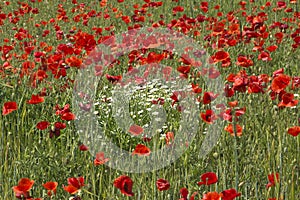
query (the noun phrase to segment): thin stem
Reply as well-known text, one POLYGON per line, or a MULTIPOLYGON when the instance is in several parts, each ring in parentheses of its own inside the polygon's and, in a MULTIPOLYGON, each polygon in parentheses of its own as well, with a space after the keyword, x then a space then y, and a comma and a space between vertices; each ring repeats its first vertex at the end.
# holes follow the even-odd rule
POLYGON ((235 166, 235 187, 237 192, 238 190, 239 179, 238 166, 238 151, 237 146, 238 148, 237 142, 237 138, 236 121, 235 111, 233 108, 233 124, 234 140, 234 150, 235 166))

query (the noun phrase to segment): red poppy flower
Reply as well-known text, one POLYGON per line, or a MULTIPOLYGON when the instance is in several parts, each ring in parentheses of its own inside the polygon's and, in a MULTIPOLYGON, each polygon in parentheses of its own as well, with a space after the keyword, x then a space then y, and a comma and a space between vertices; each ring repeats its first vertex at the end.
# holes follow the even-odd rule
POLYGON ((56 115, 63 115, 65 113, 70 112, 70 108, 69 110, 70 106, 71 105, 67 104, 62 108, 60 108, 59 105, 56 105, 54 109, 55 109, 56 113, 56 115))
POLYGON ((153 139, 150 137, 144 137, 141 139, 145 142, 149 142, 153 139))
POLYGON ((122 16, 121 19, 127 24, 129 24, 131 21, 130 17, 128 16, 122 16))
POLYGON ((218 179, 215 173, 211 172, 207 172, 207 173, 202 174, 200 178, 201 178, 202 181, 197 183, 199 186, 202 185, 210 185, 215 183, 219 180, 218 179))
POLYGON ((208 12, 208 2, 204 1, 205 2, 201 2, 201 7, 200 5, 201 10, 205 13, 208 12))
POLYGON ((46 78, 48 77, 48 76, 44 70, 39 70, 33 74, 34 78, 35 79, 39 79, 37 80, 41 81, 46 78))
POLYGON ((32 95, 31 99, 26 102, 29 104, 38 104, 44 102, 44 97, 40 97, 39 95, 32 95))
MULTIPOLYGON (((300 126, 295 126, 288 129, 288 134, 289 134, 295 137, 299 135, 300 133, 300 126)), ((299 120, 300 122, 300 117, 299 120)))
POLYGON ((72 56, 66 59, 66 64, 71 67, 73 67, 80 68, 80 67, 82 63, 82 59, 76 57, 76 56, 72 56))
POLYGON ((279 173, 274 174, 276 175, 273 174, 269 174, 268 177, 269 183, 265 186, 268 188, 274 186, 275 186, 276 183, 279 182, 279 173))
POLYGON ((273 59, 269 56, 271 55, 267 52, 263 51, 258 55, 258 60, 266 61, 270 61, 273 59))
MULTIPOLYGON (((148 49, 152 48, 156 48, 160 46, 161 44, 161 43, 154 35, 150 35, 152 36, 149 36, 145 38, 146 40, 141 43, 143 43, 143 47, 150 48, 148 49)), ((140 17, 138 17, 136 16, 132 17, 136 19, 133 19, 137 22, 141 20, 144 22, 145 18, 145 17, 138 16, 140 17)), ((155 53, 156 52, 150 52, 148 55, 148 57, 150 53, 153 55, 158 55, 156 56, 160 55, 155 53)), ((163 55, 165 56, 163 57, 167 57, 167 53, 163 52, 165 53, 160 54, 163 55)), ((156 5, 155 2, 150 2, 149 6, 151 3, 152 5, 156 5)), ((147 52, 143 50, 142 50, 142 52, 147 52)))
POLYGON ((295 90, 296 88, 300 88, 300 77, 293 77, 292 82, 292 90, 295 90))
POLYGON ((286 8, 286 3, 283 1, 278 1, 277 4, 278 9, 282 9, 286 8))
POLYGON ((229 97, 228 98, 233 96, 235 92, 234 89, 229 86, 229 84, 226 84, 224 89, 224 93, 225 97, 229 97))
POLYGON ((84 48, 86 52, 87 51, 89 52, 91 51, 95 48, 96 44, 96 42, 93 35, 91 35, 87 33, 83 32, 80 30, 75 36, 74 34, 75 44, 73 45, 79 49, 80 49, 84 48))
POLYGON ((26 198, 29 197, 29 189, 30 191, 34 183, 34 181, 27 178, 23 178, 19 181, 18 185, 13 187, 13 191, 14 191, 17 198, 21 199, 22 196, 26 198))
POLYGON ((96 65, 95 68, 95 75, 98 76, 102 76, 103 72, 103 67, 99 65, 96 65))
POLYGON ((91 104, 90 103, 86 104, 83 104, 81 101, 79 104, 79 107, 83 110, 87 112, 91 109, 91 104))
POLYGON ((264 92, 263 89, 262 85, 258 82, 251 82, 250 84, 249 82, 248 88, 248 92, 249 94, 254 93, 262 93, 264 92))
POLYGON ((64 186, 63 189, 70 194, 75 194, 80 190, 72 185, 67 185, 69 186, 64 186))
POLYGON ((224 108, 220 113, 220 114, 217 115, 223 120, 229 121, 232 122, 232 110, 230 109, 226 109, 224 112, 224 108))
POLYGON ((94 161, 94 165, 96 166, 101 165, 109 161, 109 158, 105 158, 104 153, 102 152, 100 152, 96 154, 96 157, 94 161))
POLYGON ((205 194, 204 193, 202 200, 221 200, 221 199, 223 195, 222 193, 214 192, 209 192, 205 194))
POLYGON ((290 81, 291 80, 289 76, 282 74, 279 75, 273 79, 272 84, 271 82, 271 87, 272 91, 275 91, 273 92, 279 93, 283 90, 289 85, 290 81))
POLYGON ((107 0, 102 0, 100 3, 101 8, 102 7, 105 7, 107 4, 107 0))
POLYGON ((253 61, 250 59, 249 59, 245 56, 239 55, 241 56, 238 56, 236 64, 239 66, 244 67, 249 67, 253 65, 253 61))
POLYGON ((159 97, 157 100, 152 100, 151 103, 154 104, 164 105, 165 101, 164 98, 159 97))
POLYGON ((80 151, 87 151, 89 149, 88 146, 87 146, 83 144, 82 143, 79 147, 80 151))
POLYGON ((200 88, 198 84, 192 84, 194 83, 191 84, 193 92, 197 94, 202 92, 202 88, 200 88))
POLYGON ((224 24, 223 23, 219 23, 215 25, 214 25, 212 29, 213 33, 212 34, 213 36, 222 35, 222 34, 224 30, 224 24))
POLYGON ((230 73, 227 77, 227 81, 230 82, 232 82, 233 83, 235 79, 235 78, 238 76, 232 73, 230 73))
POLYGON ((180 191, 180 193, 182 197, 180 200, 187 200, 188 194, 189 193, 187 188, 181 188, 180 191))
POLYGON ((207 112, 203 113, 203 111, 200 115, 203 121, 209 124, 213 124, 214 120, 218 119, 217 118, 217 117, 213 111, 214 110, 209 110, 211 109, 205 111, 207 112))
POLYGON ((157 189, 160 191, 168 190, 170 188, 170 184, 167 180, 163 179, 158 179, 156 182, 157 189))
POLYGON ((133 124, 135 125, 131 125, 128 131, 130 133, 135 136, 137 136, 141 134, 142 132, 143 134, 144 129, 140 126, 133 124))
POLYGON ((216 69, 216 68, 213 67, 209 68, 208 74, 209 73, 208 77, 211 79, 215 79, 220 76, 221 73, 216 69))
POLYGON ((277 45, 274 45, 267 47, 267 49, 270 53, 271 52, 275 51, 278 47, 277 45))
POLYGON ((54 125, 55 129, 60 129, 58 130, 65 129, 66 128, 66 124, 61 122, 55 122, 54 125))
POLYGON ((278 76, 279 75, 284 73, 284 68, 281 68, 273 72, 273 76, 272 77, 274 78, 278 76))
POLYGON ((183 12, 184 10, 185 9, 181 6, 177 6, 173 8, 173 12, 183 12))
POLYGON ((247 77, 244 76, 246 75, 239 75, 234 77, 233 89, 236 91, 242 92, 246 92, 246 89, 249 83, 249 81, 247 77))
POLYGON ((172 132, 167 132, 166 135, 166 145, 171 145, 173 143, 174 139, 174 133, 172 132))
POLYGON ((146 63, 150 64, 151 63, 157 63, 161 62, 164 58, 164 55, 162 54, 157 53, 153 52, 150 52, 148 55, 146 61, 145 59, 146 63))
POLYGON ((170 97, 173 101, 172 104, 173 107, 175 103, 178 102, 186 97, 186 93, 182 91, 174 91, 170 97))
POLYGON ((63 187, 65 191, 66 191, 71 194, 73 194, 77 193, 80 189, 80 188, 84 186, 84 177, 80 177, 76 178, 75 177, 71 178, 68 178, 68 184, 70 185, 63 187))
POLYGON ((111 76, 113 75, 106 74, 106 76, 107 80, 111 82, 111 83, 115 83, 120 81, 121 79, 122 81, 122 76, 121 75, 115 76, 111 76))
POLYGON ((177 69, 177 71, 181 73, 186 75, 187 74, 190 72, 191 66, 179 66, 177 69))
MULTIPOLYGON (((188 200, 188 193, 189 193, 187 188, 182 188, 181 187, 180 192, 182 198, 178 199, 181 200, 188 200)), ((199 193, 197 192, 195 192, 190 196, 189 200, 194 200, 195 196, 199 193)))
POLYGON ((258 76, 258 79, 260 83, 262 83, 266 84, 270 82, 271 78, 266 74, 262 74, 258 76))
POLYGON ((293 107, 297 105, 298 104, 298 100, 295 100, 294 98, 294 94, 290 93, 285 93, 284 95, 283 93, 282 100, 278 105, 278 107, 293 107))
POLYGON ((223 68, 228 67, 230 66, 231 62, 231 60, 229 56, 228 58, 227 58, 224 60, 222 60, 222 64, 221 65, 223 68))
POLYGON ((126 195, 127 196, 134 196, 134 193, 132 191, 133 182, 130 177, 125 175, 122 175, 120 176, 114 180, 114 183, 113 183, 116 188, 120 189, 121 193, 126 195))
POLYGON ((64 123, 59 122, 55 122, 54 125, 54 130, 51 129, 50 132, 49 136, 51 139, 54 135, 58 137, 59 135, 60 137, 60 130, 64 129, 66 128, 66 124, 64 123))
POLYGON ((224 51, 218 51, 218 53, 217 51, 213 57, 214 62, 218 62, 223 61, 229 58, 229 53, 224 51))
MULTIPOLYGON (((197 66, 198 65, 193 65, 197 63, 193 63, 196 61, 194 60, 187 54, 182 54, 178 61, 183 63, 187 65, 197 66)), ((172 46, 173 46, 173 44, 169 44, 172 46)), ((171 56, 173 57, 172 53, 171 56)))
POLYGON ((36 125, 37 129, 42 130, 48 129, 46 128, 51 124, 47 121, 42 121, 40 122, 36 125))
POLYGON ((238 105, 238 101, 236 99, 235 101, 229 102, 228 103, 229 106, 232 107, 232 108, 237 106, 238 105))
POLYGON ((242 108, 236 109, 235 114, 236 117, 238 117, 244 114, 245 114, 246 110, 246 107, 244 107, 242 108))
POLYGON ((136 155, 134 154, 141 156, 149 156, 151 152, 149 148, 142 144, 138 144, 135 148, 133 152, 132 151, 132 155, 136 155))
POLYGON ((75 115, 74 114, 70 112, 67 112, 61 115, 61 117, 62 120, 70 121, 75 119, 75 115))
POLYGON ((225 190, 221 193, 223 194, 222 200, 232 200, 239 196, 241 196, 241 193, 236 193, 238 192, 234 189, 227 189, 229 190, 225 190))
POLYGON ((214 94, 211 92, 205 92, 203 96, 203 102, 202 100, 203 104, 209 104, 210 103, 218 97, 218 94, 214 94))
POLYGON ((2 111, 2 115, 6 115, 18 109, 17 103, 15 102, 8 102, 4 103, 2 111))
POLYGON ((47 190, 47 195, 51 197, 53 193, 55 195, 56 195, 56 191, 58 183, 56 182, 48 182, 44 184, 43 183, 43 187, 47 190))
MULTIPOLYGON (((233 125, 232 124, 228 124, 230 125, 226 126, 224 130, 230 133, 231 136, 235 136, 233 129, 233 125)), ((243 130, 241 126, 237 124, 236 123, 236 128, 237 134, 236 132, 237 136, 241 136, 242 134, 242 130, 243 130)))
POLYGON ((60 129, 56 129, 52 130, 53 129, 49 130, 49 138, 53 138, 55 135, 56 137, 60 136, 60 129))
POLYGON ((84 177, 77 177, 79 178, 71 177, 73 178, 68 178, 68 184, 72 185, 77 188, 80 188, 84 186, 84 177))

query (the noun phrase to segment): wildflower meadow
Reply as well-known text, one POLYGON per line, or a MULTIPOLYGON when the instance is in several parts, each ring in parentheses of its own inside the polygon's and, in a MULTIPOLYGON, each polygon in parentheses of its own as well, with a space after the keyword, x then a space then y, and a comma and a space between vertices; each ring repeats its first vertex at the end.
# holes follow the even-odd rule
POLYGON ((299 110, 300 78, 300 9, 298 0, 234 0, 230 1, 214 0, 90 0, 7 0, 0 3, 0 199, 43 200, 52 199, 67 200, 151 200, 300 200, 300 114, 299 110))

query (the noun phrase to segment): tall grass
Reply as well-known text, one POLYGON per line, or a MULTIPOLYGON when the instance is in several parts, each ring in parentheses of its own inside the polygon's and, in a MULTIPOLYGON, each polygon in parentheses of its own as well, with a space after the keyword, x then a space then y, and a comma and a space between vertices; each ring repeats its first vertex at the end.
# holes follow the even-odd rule
MULTIPOLYGON (((243 127, 243 133, 241 137, 232 136, 223 130, 217 144, 205 158, 201 158, 199 151, 206 133, 208 125, 201 121, 199 116, 199 129, 195 138, 181 157, 169 166, 156 171, 140 174, 128 174, 133 180, 135 197, 131 198, 123 196, 113 185, 113 180, 124 173, 110 168, 105 165, 93 166, 94 155, 79 150, 80 140, 76 132, 76 128, 73 122, 66 122, 67 128, 61 131, 60 136, 49 138, 49 132, 37 130, 36 125, 39 121, 45 120, 55 122, 60 120, 53 109, 56 104, 63 106, 72 101, 73 86, 63 92, 59 91, 65 83, 65 78, 55 79, 49 74, 48 83, 42 83, 36 88, 31 88, 28 77, 19 80, 19 72, 0 79, 0 106, 9 101, 16 101, 19 109, 6 116, 0 115, 0 199, 14 199, 13 186, 17 185, 18 180, 24 176, 36 181, 31 193, 36 197, 46 197, 46 192, 41 185, 48 181, 55 181, 59 183, 57 194, 53 199, 67 199, 71 196, 63 190, 62 185, 67 185, 67 177, 85 176, 86 184, 81 196, 82 199, 138 199, 145 200, 152 199, 171 200, 180 198, 179 189, 186 186, 190 192, 199 191, 198 199, 202 198, 202 194, 211 191, 222 191, 229 188, 233 188, 242 193, 240 199, 265 199, 274 197, 292 200, 300 199, 300 172, 299 167, 300 137, 292 137, 287 134, 287 128, 295 125, 300 117, 298 105, 296 108, 278 109, 276 102, 272 101, 267 93, 263 94, 250 94, 238 93, 227 101, 239 100, 239 108, 246 107, 246 113, 236 122, 243 127), (209 171, 217 173, 219 180, 214 186, 198 186, 199 176, 209 171), (25 102, 30 99, 31 95, 40 92, 43 87, 47 88, 47 95, 43 104, 31 105, 25 102), (280 173, 280 183, 270 189, 266 189, 267 175, 276 172, 280 173), (155 182, 160 178, 166 179, 172 184, 168 191, 161 192, 157 190, 155 182)), ((114 1, 108 3, 108 7, 101 8, 98 1, 85 2, 77 0, 86 4, 99 12, 106 12, 112 17, 108 19, 98 18, 91 18, 87 27, 75 22, 71 20, 77 13, 71 13, 75 6, 69 1, 45 1, 28 4, 39 9, 39 15, 25 14, 17 24, 8 23, 8 18, 1 27, 0 46, 6 45, 2 40, 8 37, 10 46, 15 40, 14 51, 18 56, 23 53, 22 47, 17 46, 19 42, 13 36, 16 32, 12 30, 14 26, 27 29, 33 37, 32 39, 25 38, 22 42, 36 40, 35 45, 38 46, 40 42, 45 42, 55 49, 58 44, 71 42, 67 39, 57 40, 53 26, 49 23, 43 28, 36 28, 34 24, 56 18, 58 2, 62 4, 70 20, 70 22, 56 21, 66 35, 73 27, 92 34, 92 27, 107 27, 114 23, 116 34, 127 30, 127 25, 116 18, 110 7, 115 7, 122 11, 124 15, 132 16, 133 12, 132 4, 143 4, 144 0, 129 1, 119 4, 114 1), (44 29, 51 30, 49 35, 45 37, 40 37, 44 29)), ((289 40, 281 43, 278 48, 272 55, 273 60, 269 62, 254 60, 254 66, 246 69, 249 75, 257 75, 265 73, 271 76, 273 71, 284 67, 286 75, 299 76, 298 49, 293 51, 290 45, 293 41, 289 40)), ((194 17, 203 12, 199 10, 199 2, 193 1, 181 1, 177 2, 166 0, 161 8, 149 8, 148 13, 152 13, 152 17, 147 17, 145 25, 151 25, 150 19, 155 22, 160 20, 160 15, 164 15, 164 21, 168 22, 185 14, 190 17, 194 17), (177 5, 182 5, 185 9, 184 13, 178 13, 173 17, 171 9, 177 5)), ((101 102, 99 108, 99 119, 106 120, 110 126, 106 129, 107 133, 119 131, 116 137, 111 137, 127 150, 134 147, 130 137, 125 136, 116 126, 113 117, 104 112, 104 108, 108 106, 101 102)), ((228 49, 233 63, 238 54, 252 54, 252 45, 239 44, 228 49)), ((220 19, 226 18, 226 13, 239 9, 238 1, 225 4, 221 1, 209 2, 210 8, 219 3, 224 16, 220 19)), ((267 7, 265 11, 269 14, 266 24, 270 24, 290 14, 282 12, 274 13, 267 7)), ((218 66, 224 79, 231 73, 236 73, 242 69, 234 65, 228 68, 222 68, 218 66)), ((9 5, 0 4, 2 12, 8 13, 19 8, 17 1, 11 1, 9 5)), ((143 104, 137 97, 130 102, 134 105, 132 112, 137 116, 143 104)), ((205 21, 201 27, 201 35, 197 40, 201 41, 210 32, 205 29, 209 24, 205 21)), ((13 67, 20 69, 23 61, 14 57, 10 62, 13 67)), ((170 124, 176 128, 180 116, 173 114, 170 119, 170 124)), ((249 15, 253 7, 262 5, 266 2, 258 2, 254 4, 247 3, 247 11, 249 15)), ((111 91, 101 90, 99 94, 99 103, 102 96, 111 97, 111 91)), ((73 79, 77 71, 71 68, 68 72, 68 77, 73 79)), ((147 116, 142 114, 143 120, 137 122, 143 125, 149 122, 147 116)), ((212 9, 206 16, 216 17, 217 10, 212 9)), ((245 18, 241 17, 241 27, 249 26, 245 18)), ((273 44, 271 36, 266 39, 266 46, 273 44)), ((211 54, 216 51, 209 46, 206 51, 211 54)), ((158 144, 163 145, 165 141, 157 137, 158 144)), ((33 54, 27 58, 33 62, 33 54)), ((109 83, 105 82, 110 88, 115 87, 109 83)), ((222 130, 228 123, 223 122, 222 130)), ((204 107, 199 106, 199 110, 203 111, 204 107)), ((104 35, 110 32, 103 30, 104 35)), ((270 36, 275 33, 270 30, 270 36)), ((169 63, 177 66, 179 63, 169 63)), ((162 95, 162 89, 157 95, 162 95)))

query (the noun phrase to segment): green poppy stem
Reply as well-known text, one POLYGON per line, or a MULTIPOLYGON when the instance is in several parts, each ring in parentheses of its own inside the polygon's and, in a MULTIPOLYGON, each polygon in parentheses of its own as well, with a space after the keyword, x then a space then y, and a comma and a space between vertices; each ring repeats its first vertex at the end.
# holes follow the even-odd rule
POLYGON ((235 188, 237 192, 238 190, 239 181, 238 164, 238 151, 237 136, 236 123, 237 125, 236 120, 235 111, 233 108, 233 124, 234 140, 234 150, 235 166, 235 188))

